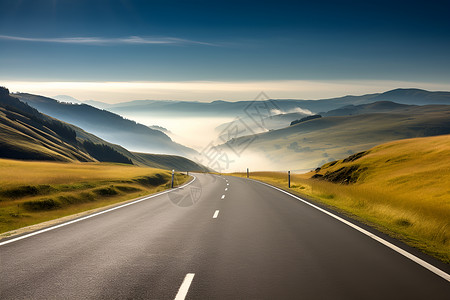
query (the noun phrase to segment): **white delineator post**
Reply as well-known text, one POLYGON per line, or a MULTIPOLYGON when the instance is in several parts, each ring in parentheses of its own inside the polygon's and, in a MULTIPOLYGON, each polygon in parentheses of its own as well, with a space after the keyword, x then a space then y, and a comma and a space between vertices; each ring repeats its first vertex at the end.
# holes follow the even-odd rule
POLYGON ((174 186, 174 170, 172 170, 171 186, 172 189, 174 186))
POLYGON ((288 188, 292 187, 291 186, 291 180, 290 171, 288 171, 288 188))

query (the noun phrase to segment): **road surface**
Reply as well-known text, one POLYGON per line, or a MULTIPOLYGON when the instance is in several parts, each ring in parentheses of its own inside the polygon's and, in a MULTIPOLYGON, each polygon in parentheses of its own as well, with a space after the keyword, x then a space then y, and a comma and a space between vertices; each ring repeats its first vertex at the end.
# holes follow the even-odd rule
MULTIPOLYGON (((194 182, 180 189, 154 197, 19 240, 0 240, 0 299, 9 299, 348 299, 450 299, 450 282, 408 258, 335 218, 280 191, 258 182, 241 178, 200 174, 196 174, 194 182)), ((448 273, 448 266, 444 265, 443 271, 448 273)))

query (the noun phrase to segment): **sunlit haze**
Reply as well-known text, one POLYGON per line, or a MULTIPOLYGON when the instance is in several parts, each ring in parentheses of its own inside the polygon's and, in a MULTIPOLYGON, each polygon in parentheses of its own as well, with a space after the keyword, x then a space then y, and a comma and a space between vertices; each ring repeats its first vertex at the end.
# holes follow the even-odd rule
POLYGON ((338 97, 348 95, 359 95, 382 92, 400 87, 404 88, 415 87, 433 91, 450 90, 450 83, 407 82, 403 81, 361 80, 308 81, 304 80, 274 80, 270 81, 192 81, 170 82, 47 82, 33 81, 29 82, 13 81, 1 81, 6 86, 13 92, 20 92, 31 93, 51 97, 57 95, 68 95, 80 100, 95 100, 107 103, 115 103, 133 100, 183 100, 208 102, 220 99, 229 101, 244 100, 252 100, 262 91, 266 93, 273 99, 320 99, 338 97))

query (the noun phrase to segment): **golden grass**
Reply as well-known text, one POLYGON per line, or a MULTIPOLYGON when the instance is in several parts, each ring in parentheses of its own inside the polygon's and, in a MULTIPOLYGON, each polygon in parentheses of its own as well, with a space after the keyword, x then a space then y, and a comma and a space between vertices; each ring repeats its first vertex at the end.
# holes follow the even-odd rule
MULTIPOLYGON (((170 188, 170 171, 151 168, 138 167, 131 165, 107 163, 74 163, 23 161, 0 159, 0 233, 81 212, 113 204, 170 188), (39 207, 44 202, 56 205, 39 207)), ((180 185, 187 181, 188 176, 177 173, 175 180, 176 185, 180 185)))
MULTIPOLYGON (((362 173, 357 183, 348 185, 329 182, 310 178, 317 172, 312 172, 304 174, 292 174, 291 179, 291 191, 298 194, 309 196, 315 200, 337 209, 373 226, 411 245, 448 263, 450 262, 450 135, 411 139, 388 143, 372 148, 368 154, 352 162, 339 161, 333 165, 328 164, 323 166, 319 173, 324 174, 335 171, 345 166, 358 165, 368 169, 362 173)), ((287 173, 267 172, 250 173, 251 178, 267 182, 287 189, 287 173)), ((233 175, 246 176, 241 173, 233 175)))

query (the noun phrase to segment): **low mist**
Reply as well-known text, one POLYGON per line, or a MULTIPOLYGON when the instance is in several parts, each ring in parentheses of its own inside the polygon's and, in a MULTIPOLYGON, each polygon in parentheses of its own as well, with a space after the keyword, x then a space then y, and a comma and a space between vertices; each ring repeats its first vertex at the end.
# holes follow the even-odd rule
MULTIPOLYGON (((222 129, 226 127, 232 122, 236 122, 239 118, 223 117, 216 117, 168 116, 155 115, 145 116, 126 113, 122 116, 153 128, 157 129, 157 126, 163 127, 162 131, 171 137, 173 141, 194 149, 199 152, 199 155, 189 158, 210 168, 218 172, 243 172, 248 168, 252 171, 285 171, 289 170, 299 172, 305 172, 311 170, 312 167, 308 161, 296 161, 294 170, 292 163, 277 159, 266 154, 248 149, 238 153, 224 144, 227 140, 227 136, 222 129)), ((287 112, 288 111, 273 112, 271 113, 278 115, 295 112, 306 114, 311 114, 311 111, 298 109, 287 112)), ((253 128, 250 134, 255 137, 257 133, 261 132, 260 128, 253 128)), ((290 125, 287 123, 284 127, 290 125)))
POLYGON ((188 147, 192 148, 200 152, 211 142, 217 140, 217 133, 215 130, 216 127, 224 123, 230 122, 233 118, 225 117, 214 118, 210 117, 172 117, 150 116, 146 117, 133 115, 121 114, 127 118, 148 126, 153 126, 155 125, 163 127, 168 130, 167 134, 176 142, 188 147))

